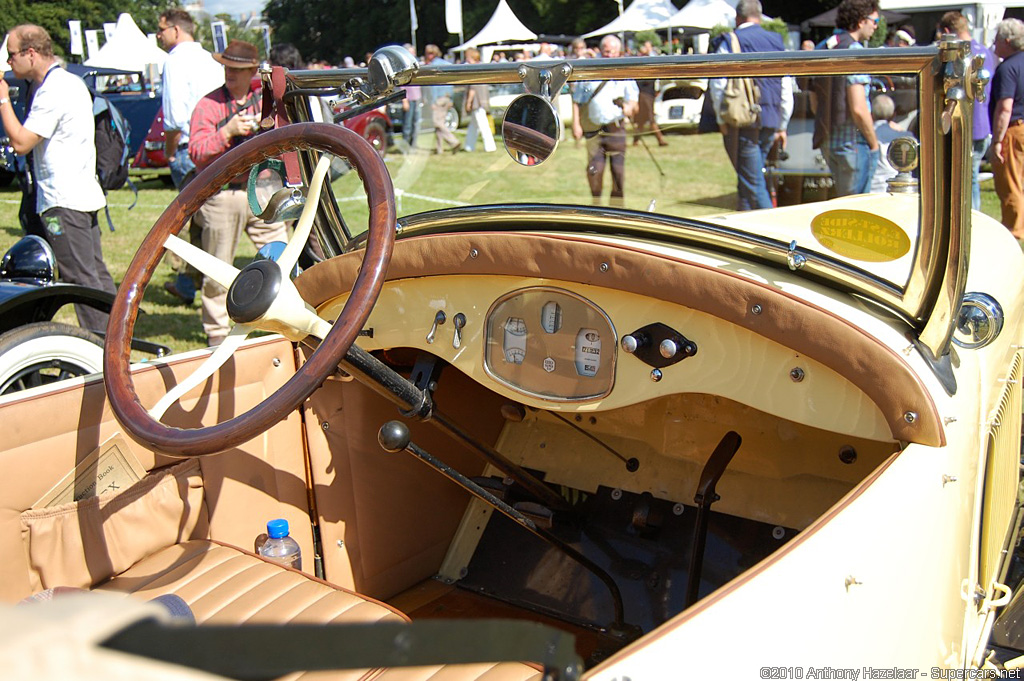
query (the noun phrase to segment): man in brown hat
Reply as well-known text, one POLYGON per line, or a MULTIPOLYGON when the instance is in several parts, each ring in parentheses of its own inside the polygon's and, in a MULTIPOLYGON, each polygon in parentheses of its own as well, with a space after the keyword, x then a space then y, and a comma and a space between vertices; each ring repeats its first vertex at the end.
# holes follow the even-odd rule
MULTIPOLYGON (((225 85, 207 94, 197 103, 190 122, 189 153, 199 172, 230 149, 254 135, 257 131, 262 92, 258 81, 254 82, 259 62, 259 54, 255 44, 233 39, 224 52, 212 56, 224 67, 225 85)), ((255 217, 248 206, 246 187, 248 172, 234 178, 200 208, 194 219, 202 229, 202 249, 231 264, 243 228, 257 248, 274 241, 285 241, 287 237, 284 222, 268 223, 255 217)), ((227 291, 209 277, 204 277, 202 288, 202 318, 209 345, 219 345, 230 330, 226 306, 227 291)))

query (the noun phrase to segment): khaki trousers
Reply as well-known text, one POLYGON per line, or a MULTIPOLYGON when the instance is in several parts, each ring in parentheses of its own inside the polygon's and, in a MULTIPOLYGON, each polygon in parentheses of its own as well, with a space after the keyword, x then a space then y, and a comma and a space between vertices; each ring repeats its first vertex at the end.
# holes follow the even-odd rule
POLYGON ((449 131, 445 123, 446 113, 454 106, 451 97, 443 96, 436 99, 432 105, 432 121, 435 132, 435 152, 439 154, 443 151, 443 144, 448 144, 452 149, 457 147, 461 144, 451 131, 449 131))
POLYGON ((1024 125, 1010 125, 1003 140, 1002 151, 1004 159, 1002 163, 993 157, 992 162, 995 189, 1001 203, 1001 221, 1013 234, 1018 239, 1024 239, 1024 125))
MULTIPOLYGON (((199 210, 194 219, 202 231, 201 243, 203 250, 228 263, 233 263, 240 235, 244 229, 257 248, 274 241, 287 241, 287 231, 283 222, 267 223, 255 217, 249 209, 245 189, 233 190, 227 189, 215 194, 199 210)), ((227 290, 211 279, 204 276, 202 286, 202 318, 204 330, 211 345, 218 344, 230 330, 229 319, 226 308, 227 290)))

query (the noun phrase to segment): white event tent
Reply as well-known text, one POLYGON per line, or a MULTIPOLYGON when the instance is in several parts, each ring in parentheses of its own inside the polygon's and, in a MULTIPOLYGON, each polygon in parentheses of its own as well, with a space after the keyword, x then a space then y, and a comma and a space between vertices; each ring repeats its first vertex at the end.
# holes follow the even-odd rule
POLYGON ((657 27, 661 29, 690 29, 709 30, 719 25, 733 26, 735 22, 735 7, 725 0, 690 0, 683 8, 657 27))
POLYGON ((98 52, 86 61, 84 65, 147 73, 147 65, 156 64, 158 73, 167 57, 167 53, 154 44, 138 27, 129 13, 122 13, 118 19, 114 33, 98 52))
POLYGON ((663 23, 676 13, 677 9, 670 0, 634 0, 630 5, 620 16, 601 28, 583 35, 587 38, 609 34, 627 32, 637 32, 652 29, 663 23))
POLYGON ((489 20, 479 32, 467 41, 452 50, 457 51, 462 51, 472 47, 501 43, 519 43, 535 41, 538 36, 523 24, 514 13, 505 0, 500 0, 497 7, 489 20))

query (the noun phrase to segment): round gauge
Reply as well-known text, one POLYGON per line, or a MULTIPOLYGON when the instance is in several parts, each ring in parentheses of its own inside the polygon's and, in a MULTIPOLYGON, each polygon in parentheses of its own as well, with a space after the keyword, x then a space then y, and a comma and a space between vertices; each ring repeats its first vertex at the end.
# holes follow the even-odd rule
POLYGON ((541 324, 544 331, 549 334, 553 334, 559 331, 562 325, 562 307, 556 302, 552 300, 546 303, 542 308, 541 315, 541 324))
POLYGON ((522 348, 514 347, 506 348, 504 352, 506 361, 507 362, 512 364, 521 365, 525 358, 525 352, 522 348))

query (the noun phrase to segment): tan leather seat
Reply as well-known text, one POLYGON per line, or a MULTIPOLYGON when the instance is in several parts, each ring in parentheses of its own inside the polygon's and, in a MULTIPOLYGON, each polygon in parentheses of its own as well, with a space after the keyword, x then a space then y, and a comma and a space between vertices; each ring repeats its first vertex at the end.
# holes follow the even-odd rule
MULTIPOLYGON (((97 590, 128 593, 148 600, 164 594, 176 594, 189 604, 198 624, 287 623, 369 623, 381 621, 410 621, 405 614, 383 603, 340 588, 297 571, 287 569, 233 547, 206 540, 192 540, 160 551, 139 562, 126 571, 98 586, 97 590)), ((542 678, 538 670, 525 664, 499 663, 368 670, 345 670, 294 675, 288 678, 353 680, 368 679, 387 681, 524 681, 542 678)))

